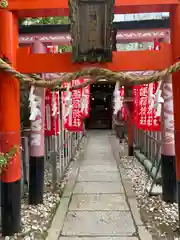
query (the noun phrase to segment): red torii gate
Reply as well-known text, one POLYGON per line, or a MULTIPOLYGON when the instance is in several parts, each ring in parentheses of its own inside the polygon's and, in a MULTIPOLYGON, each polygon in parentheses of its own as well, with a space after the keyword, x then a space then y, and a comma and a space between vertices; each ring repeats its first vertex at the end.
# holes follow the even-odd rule
MULTIPOLYGON (((66 16, 69 14, 68 1, 64 0, 59 1, 55 0, 9 0, 7 8, 0 10, 0 57, 7 57, 15 68, 22 73, 72 72, 81 69, 82 65, 72 63, 72 57, 71 53, 55 54, 31 54, 29 48, 24 48, 18 49, 18 18, 28 17, 61 16, 66 16)), ((165 43, 161 43, 160 51, 140 51, 118 52, 113 52, 113 59, 112 63, 94 64, 92 65, 104 68, 107 68, 114 71, 135 71, 162 70, 178 60, 180 56, 180 35, 178 30, 180 27, 180 2, 177 0, 116 0, 114 7, 114 14, 125 13, 156 12, 170 12, 171 22, 171 44, 165 43)), ((4 150, 8 150, 13 144, 20 145, 20 107, 19 84, 18 80, 8 74, 1 71, 0 76, 0 131, 1 135, 0 143, 4 150)), ((3 211, 3 234, 5 235, 10 232, 13 233, 20 230, 20 180, 21 176, 20 161, 20 157, 18 153, 12 161, 7 170, 2 177, 2 184, 3 194, 2 199, 3 211), (12 208, 11 217, 10 223, 8 212, 10 207, 12 208)), ((173 80, 174 107, 175 125, 176 157, 178 189, 178 198, 180 202, 180 150, 178 143, 180 140, 180 113, 179 109, 180 103, 180 73, 173 73, 173 80)), ((83 64, 83 67, 91 65, 83 64)))
MULTIPOLYGON (((130 30, 118 30, 116 35, 117 43, 137 42, 150 42, 155 40, 153 39, 159 39, 170 38, 170 32, 168 28, 153 28, 155 29, 150 29, 136 30, 138 29, 130 30)), ((21 46, 31 45, 34 41, 36 37, 45 45, 51 45, 53 42, 53 45, 61 45, 59 46, 66 45, 70 45, 71 37, 69 33, 43 33, 39 34, 30 33, 26 34, 20 34, 19 38, 19 42, 21 46)))

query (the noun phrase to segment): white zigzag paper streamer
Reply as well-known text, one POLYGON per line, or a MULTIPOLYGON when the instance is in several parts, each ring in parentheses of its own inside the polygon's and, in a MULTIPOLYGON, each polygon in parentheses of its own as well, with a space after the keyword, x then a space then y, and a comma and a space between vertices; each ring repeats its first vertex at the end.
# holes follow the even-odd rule
POLYGON ((68 84, 66 95, 65 100, 65 108, 64 117, 64 121, 66 121, 66 119, 69 115, 69 124, 72 125, 72 94, 70 90, 70 84, 68 84))
POLYGON ((82 92, 81 105, 81 112, 87 111, 88 107, 88 102, 87 98, 85 94, 85 90, 83 87, 82 92))
POLYGON ((52 101, 52 115, 53 117, 56 116, 58 108, 57 110, 57 107, 55 94, 57 93, 53 92, 52 101))
POLYGON ((35 88, 34 86, 31 86, 29 97, 30 115, 29 120, 32 121, 34 121, 40 112, 41 98, 37 96, 34 94, 35 88))
POLYGON ((156 90, 156 92, 157 93, 153 94, 153 84, 151 84, 149 85, 148 96, 148 100, 150 107, 150 109, 155 109, 156 113, 156 116, 159 117, 161 116, 162 105, 164 102, 164 100, 161 95, 162 95, 161 84, 162 86, 162 81, 160 81, 156 90))
POLYGON ((123 99, 120 95, 120 85, 119 81, 117 81, 115 86, 114 95, 113 93, 114 97, 114 114, 117 114, 118 111, 121 110, 121 109, 123 105, 123 99))

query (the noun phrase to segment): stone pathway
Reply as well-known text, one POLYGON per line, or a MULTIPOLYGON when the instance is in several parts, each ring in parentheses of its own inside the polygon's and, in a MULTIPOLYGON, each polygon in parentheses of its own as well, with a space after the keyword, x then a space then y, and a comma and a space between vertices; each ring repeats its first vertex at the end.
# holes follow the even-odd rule
POLYGON ((135 197, 132 191, 129 191, 130 187, 130 182, 125 173, 121 174, 121 171, 113 155, 111 146, 108 137, 108 131, 90 131, 85 152, 80 162, 75 162, 71 176, 65 189, 65 191, 49 232, 47 239, 52 240, 90 240, 94 239, 99 240, 135 240, 139 239, 144 240, 149 240, 151 237, 144 227, 139 214, 135 197))

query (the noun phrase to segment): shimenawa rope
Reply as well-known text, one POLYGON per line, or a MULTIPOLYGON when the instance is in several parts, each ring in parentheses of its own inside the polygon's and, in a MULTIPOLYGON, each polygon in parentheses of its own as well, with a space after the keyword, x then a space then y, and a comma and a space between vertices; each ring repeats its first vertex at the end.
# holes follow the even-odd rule
POLYGON ((156 72, 149 76, 145 76, 141 77, 135 76, 132 74, 130 74, 122 72, 114 72, 107 69, 99 68, 92 68, 82 69, 81 71, 72 73, 66 73, 64 74, 60 77, 56 79, 43 79, 37 75, 36 74, 32 74, 29 76, 22 74, 21 73, 17 71, 6 62, 2 59, 0 59, 0 69, 15 76, 16 78, 22 82, 39 87, 40 87, 63 91, 67 89, 62 87, 63 82, 69 82, 80 77, 83 77, 90 78, 92 79, 87 81, 82 84, 75 86, 72 87, 72 89, 76 89, 84 87, 88 85, 89 84, 94 83, 101 79, 106 79, 110 82, 116 83, 115 82, 119 81, 121 87, 122 86, 127 86, 147 84, 152 82, 156 82, 163 79, 170 74, 180 71, 180 61, 177 62, 164 70, 157 72, 156 72))

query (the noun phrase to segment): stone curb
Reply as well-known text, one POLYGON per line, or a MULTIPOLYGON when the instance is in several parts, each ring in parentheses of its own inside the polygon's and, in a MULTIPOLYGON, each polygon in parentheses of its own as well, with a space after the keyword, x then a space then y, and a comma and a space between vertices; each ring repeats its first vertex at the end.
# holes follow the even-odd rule
MULTIPOLYGON (((113 154, 117 163, 117 166, 119 170, 123 186, 125 191, 126 199, 128 205, 131 212, 132 216, 138 236, 140 240, 152 240, 152 238, 151 234, 147 231, 141 218, 136 198, 136 195, 132 188, 132 182, 130 178, 128 177, 127 176, 126 171, 119 160, 119 156, 118 145, 116 139, 113 139, 113 144, 111 141, 110 143, 112 148, 113 154)), ((127 154, 123 154, 123 156, 127 156, 127 154)), ((126 148, 125 153, 127 150, 126 148)))
MULTIPOLYGON (((153 168, 151 172, 150 171, 152 167, 152 161, 147 158, 144 154, 140 152, 139 148, 134 144, 134 155, 139 162, 143 165, 146 170, 149 175, 150 173, 151 178, 153 178, 154 179, 156 171, 156 166, 154 167, 153 168)), ((161 185, 162 180, 161 182, 162 177, 161 175, 161 171, 159 171, 156 178, 155 183, 161 185)), ((126 134, 125 137, 126 142, 128 142, 128 138, 126 134)))
MULTIPOLYGON (((146 158, 144 154, 142 154, 139 150, 135 150, 134 153, 135 156, 138 161, 143 165, 150 176, 154 179, 155 175, 157 170, 156 169, 158 168, 154 167, 152 169, 152 162, 148 159, 146 158)), ((161 184, 161 172, 159 171, 155 181, 156 184, 161 184)))
POLYGON ((84 151, 81 152, 78 158, 73 164, 69 179, 66 185, 59 205, 53 219, 51 226, 48 231, 48 235, 46 239, 47 240, 58 240, 60 236, 64 223, 65 218, 70 204, 74 188, 78 174, 80 165, 84 155, 86 147, 88 143, 88 139, 85 139, 84 147, 84 151))

